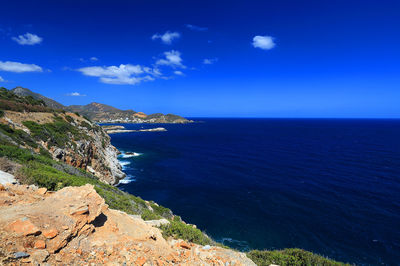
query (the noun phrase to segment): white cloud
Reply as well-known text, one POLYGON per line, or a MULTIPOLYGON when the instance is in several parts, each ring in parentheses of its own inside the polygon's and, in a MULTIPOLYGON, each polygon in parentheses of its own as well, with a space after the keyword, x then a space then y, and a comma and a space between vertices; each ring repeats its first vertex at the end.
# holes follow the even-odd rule
POLYGON ((178 51, 173 50, 165 52, 164 53, 165 59, 160 59, 156 61, 156 65, 164 65, 174 67, 172 68, 178 67, 183 68, 187 68, 182 63, 181 53, 178 51))
POLYGON ((97 61, 100 60, 96 57, 91 57, 90 60, 93 61, 97 61))
POLYGON ((18 37, 12 37, 12 40, 16 41, 18 44, 23 45, 33 45, 38 44, 42 42, 43 38, 42 38, 35 34, 27 33, 23 35, 19 35, 18 37))
POLYGON ((210 65, 216 63, 218 60, 218 58, 207 59, 207 58, 203 60, 203 64, 210 65))
POLYGON ((5 82, 5 81, 0 75, 0 82, 5 82))
POLYGON ((180 38, 180 33, 176 32, 172 32, 168 31, 161 35, 157 33, 152 36, 152 40, 161 39, 162 42, 166 44, 172 44, 173 40, 176 39, 180 38))
POLYGON ((156 76, 161 73, 156 69, 152 69, 148 67, 144 67, 139 65, 122 64, 119 66, 98 66, 86 67, 78 69, 81 73, 87 76, 98 77, 101 82, 109 84, 127 84, 134 85, 139 83, 143 81, 151 81, 155 79, 152 75, 156 76))
POLYGON ((181 71, 177 70, 175 71, 174 72, 175 75, 183 76, 185 74, 181 71))
POLYGON ((81 94, 78 92, 74 92, 66 94, 68 96, 87 96, 85 94, 81 94))
POLYGON ((189 29, 195 31, 206 31, 209 29, 206 27, 202 27, 190 24, 186 24, 185 26, 189 29))
POLYGON ((252 44, 255 48, 259 48, 265 50, 269 50, 275 47, 276 45, 274 41, 274 38, 270 36, 256 36, 253 38, 253 42, 252 44))
POLYGON ((8 61, 2 62, 4 61, 0 61, 0 71, 4 71, 20 73, 27 72, 42 72, 43 70, 40 66, 33 64, 27 64, 16 62, 8 61))

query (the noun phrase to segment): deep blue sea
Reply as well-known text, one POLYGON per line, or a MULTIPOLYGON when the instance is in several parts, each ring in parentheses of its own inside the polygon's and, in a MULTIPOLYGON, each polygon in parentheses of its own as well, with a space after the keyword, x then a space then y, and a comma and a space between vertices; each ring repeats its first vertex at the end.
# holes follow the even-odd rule
POLYGON ((112 134, 112 143, 123 152, 137 152, 136 156, 119 156, 129 178, 119 188, 148 200, 152 200, 172 209, 174 213, 181 216, 186 222, 195 224, 215 239, 233 247, 243 249, 279 249, 291 247, 298 247, 342 261, 360 264, 400 264, 400 120, 280 119, 194 119, 202 122, 182 125, 173 125, 124 124, 127 129, 150 128, 160 126, 167 128, 168 132, 149 132, 112 134))

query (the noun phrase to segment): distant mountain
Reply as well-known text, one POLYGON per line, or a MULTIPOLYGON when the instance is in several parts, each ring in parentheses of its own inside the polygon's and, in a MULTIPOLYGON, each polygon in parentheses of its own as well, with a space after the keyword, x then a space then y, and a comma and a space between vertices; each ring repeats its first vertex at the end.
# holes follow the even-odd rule
POLYGON ((131 110, 123 110, 107 105, 95 102, 85 105, 75 105, 65 106, 49 98, 25 88, 17 87, 11 90, 16 95, 25 97, 31 95, 34 99, 43 100, 48 107, 55 109, 61 109, 72 112, 76 112, 90 118, 93 122, 112 123, 118 122, 123 123, 186 123, 193 122, 177 115, 171 114, 165 115, 161 113, 157 113, 148 115, 142 112, 138 112, 131 110))
POLYGON ((87 105, 72 105, 65 108, 67 110, 73 112, 77 112, 86 116, 92 120, 97 122, 108 123, 122 122, 123 123, 188 123, 192 121, 186 119, 180 116, 172 114, 168 114, 166 115, 159 113, 148 115, 142 112, 138 112, 131 110, 121 110, 117 108, 107 105, 93 102, 87 105))
POLYGON ((49 98, 37 93, 33 92, 27 88, 17 87, 11 90, 15 95, 22 96, 22 97, 31 96, 36 99, 43 100, 48 107, 55 109, 63 109, 66 107, 61 104, 49 98))

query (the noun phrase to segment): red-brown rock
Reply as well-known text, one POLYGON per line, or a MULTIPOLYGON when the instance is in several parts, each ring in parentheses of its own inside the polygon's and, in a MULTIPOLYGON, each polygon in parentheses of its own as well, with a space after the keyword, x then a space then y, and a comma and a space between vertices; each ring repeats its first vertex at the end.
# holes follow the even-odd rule
POLYGON ((13 222, 9 225, 9 229, 19 234, 26 236, 31 235, 35 235, 40 234, 40 230, 27 218, 23 218, 13 222))
POLYGON ((53 228, 51 229, 43 230, 42 234, 46 237, 46 238, 51 239, 57 236, 58 234, 58 230, 53 228))
POLYGON ((37 249, 44 249, 46 248, 46 244, 45 241, 41 240, 37 240, 34 244, 34 248, 37 249))

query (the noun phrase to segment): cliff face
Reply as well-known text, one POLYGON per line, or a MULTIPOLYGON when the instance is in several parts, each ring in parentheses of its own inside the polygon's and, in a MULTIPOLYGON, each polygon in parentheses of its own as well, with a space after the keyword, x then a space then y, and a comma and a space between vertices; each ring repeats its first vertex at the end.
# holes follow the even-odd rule
POLYGON ((73 113, 57 113, 59 114, 40 112, 25 112, 5 111, 4 116, 0 119, 0 123, 5 125, 15 130, 21 130, 29 135, 29 137, 38 145, 35 147, 29 147, 29 142, 19 144, 33 149, 40 153, 42 148, 48 151, 54 159, 64 162, 78 168, 84 169, 92 173, 102 181, 111 184, 115 184, 125 176, 117 159, 118 150, 110 144, 110 137, 105 133, 101 127, 73 113))
POLYGON ((0 264, 18 265, 25 263, 36 265, 44 263, 70 265, 176 265, 255 265, 245 254, 238 252, 214 246, 204 246, 173 239, 164 239, 160 230, 138 217, 129 215, 123 212, 109 209, 102 198, 98 195, 91 185, 87 185, 80 187, 67 187, 55 192, 48 192, 43 188, 39 189, 35 186, 9 185, 4 186, 0 184, 0 264))

